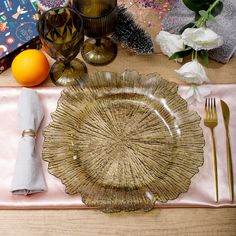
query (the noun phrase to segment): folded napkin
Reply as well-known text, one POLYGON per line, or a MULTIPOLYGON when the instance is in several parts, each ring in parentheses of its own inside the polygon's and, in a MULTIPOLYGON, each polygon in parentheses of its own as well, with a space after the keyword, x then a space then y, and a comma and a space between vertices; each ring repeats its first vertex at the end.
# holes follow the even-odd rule
POLYGON ((39 192, 42 192, 46 190, 46 185, 42 168, 40 156, 36 148, 35 136, 40 124, 43 119, 44 113, 37 92, 31 89, 23 88, 19 98, 18 109, 18 125, 22 134, 19 144, 18 148, 18 152, 13 179, 12 178, 11 190, 13 194, 26 195, 39 192))
MULTIPOLYGON (((213 59, 222 63, 226 63, 229 62, 230 58, 235 54, 236 50, 236 26, 235 28, 236 22, 236 0, 228 0, 223 2, 224 6, 222 11, 220 15, 216 16, 216 22, 208 22, 208 27, 210 28, 218 34, 222 36, 224 40, 224 44, 220 47, 209 51, 209 57, 213 59)), ((188 23, 193 22, 194 20, 195 13, 190 10, 185 6, 181 0, 178 0, 172 9, 164 18, 162 24, 162 29, 169 32, 178 34, 180 29, 188 23)))

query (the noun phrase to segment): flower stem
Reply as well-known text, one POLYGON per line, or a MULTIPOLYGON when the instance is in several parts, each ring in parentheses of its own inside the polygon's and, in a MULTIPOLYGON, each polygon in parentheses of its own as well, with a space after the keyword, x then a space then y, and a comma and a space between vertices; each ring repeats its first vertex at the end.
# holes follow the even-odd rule
POLYGON ((192 55, 192 60, 197 60, 197 51, 193 50, 192 55))
MULTIPOLYGON (((206 23, 208 19, 202 16, 201 16, 198 21, 196 21, 193 27, 197 26, 198 28, 201 27, 206 24, 206 23)), ((207 11, 206 11, 208 15, 210 14, 213 9, 221 0, 214 0, 216 1, 212 4, 210 6, 207 11)))
POLYGON ((209 8, 207 11, 208 15, 212 10, 212 9, 222 0, 216 0, 209 8))

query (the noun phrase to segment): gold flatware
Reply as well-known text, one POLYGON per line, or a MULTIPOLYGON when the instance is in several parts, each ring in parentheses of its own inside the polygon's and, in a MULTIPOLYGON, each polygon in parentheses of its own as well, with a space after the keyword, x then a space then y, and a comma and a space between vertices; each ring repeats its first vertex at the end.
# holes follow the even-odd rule
POLYGON ((218 202, 218 182, 217 165, 216 150, 215 143, 214 132, 214 128, 217 126, 218 122, 216 106, 215 98, 207 98, 205 101, 204 123, 205 126, 209 128, 210 128, 211 132, 212 144, 212 150, 213 166, 214 176, 215 186, 215 190, 216 202, 218 202))
POLYGON ((225 128, 226 132, 226 141, 227 159, 227 163, 228 177, 229 189, 231 201, 235 200, 234 199, 234 194, 233 177, 233 172, 232 163, 231 150, 229 134, 229 129, 230 111, 228 106, 222 99, 221 101, 221 105, 224 121, 225 128))

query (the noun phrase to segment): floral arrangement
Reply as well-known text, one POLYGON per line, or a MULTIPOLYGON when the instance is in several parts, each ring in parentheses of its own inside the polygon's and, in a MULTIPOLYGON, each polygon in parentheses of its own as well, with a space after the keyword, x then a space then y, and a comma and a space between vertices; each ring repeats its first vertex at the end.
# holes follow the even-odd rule
POLYGON ((195 20, 184 26, 181 30, 179 35, 169 33, 165 31, 160 31, 155 40, 159 43, 162 52, 172 60, 179 62, 182 62, 183 58, 192 54, 192 60, 184 65, 178 70, 175 71, 180 75, 182 80, 192 85, 187 93, 186 97, 191 103, 195 100, 201 102, 204 96, 207 96, 210 92, 206 88, 197 86, 202 84, 208 80, 208 77, 202 64, 206 66, 208 65, 208 50, 210 50, 219 47, 223 44, 223 38, 207 27, 207 22, 211 20, 215 20, 215 16, 221 13, 223 8, 223 4, 221 0, 183 0, 183 3, 191 10, 195 12, 195 20))

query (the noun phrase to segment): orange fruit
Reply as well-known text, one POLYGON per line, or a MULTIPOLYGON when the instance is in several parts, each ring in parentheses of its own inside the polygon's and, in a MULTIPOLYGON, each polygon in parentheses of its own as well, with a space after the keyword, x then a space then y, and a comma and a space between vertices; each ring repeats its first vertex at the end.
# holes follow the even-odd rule
POLYGON ((47 79, 50 70, 50 66, 48 61, 46 57, 41 51, 34 49, 28 49, 18 54, 13 60, 11 68, 12 68, 12 72, 16 81, 20 84, 24 86, 29 87, 35 86, 41 83, 45 80, 47 79))

